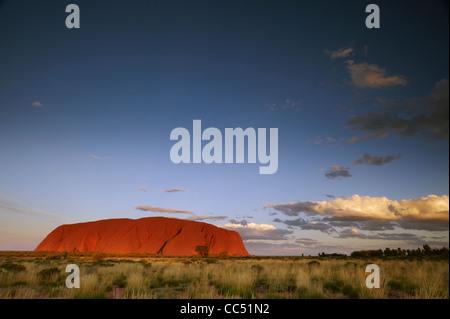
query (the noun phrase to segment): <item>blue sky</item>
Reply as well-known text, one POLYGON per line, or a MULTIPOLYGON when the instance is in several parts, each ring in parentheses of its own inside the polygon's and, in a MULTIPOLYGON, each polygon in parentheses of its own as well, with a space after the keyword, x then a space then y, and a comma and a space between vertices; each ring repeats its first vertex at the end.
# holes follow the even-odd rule
POLYGON ((415 247, 427 243, 437 246, 448 246, 449 148, 448 139, 448 1, 407 2, 403 1, 377 1, 381 11, 381 29, 365 28, 365 1, 286 2, 260 1, 77 1, 81 12, 81 29, 66 29, 65 23, 67 1, 19 1, 0 1, 0 250, 32 250, 53 229, 62 224, 111 218, 161 216, 195 219, 239 231, 250 254, 288 255, 313 254, 320 252, 348 252, 364 248, 415 247), (170 130, 181 126, 192 132, 192 120, 202 119, 202 127, 231 128, 279 128, 278 171, 272 175, 258 175, 259 164, 173 164, 170 159, 170 130))

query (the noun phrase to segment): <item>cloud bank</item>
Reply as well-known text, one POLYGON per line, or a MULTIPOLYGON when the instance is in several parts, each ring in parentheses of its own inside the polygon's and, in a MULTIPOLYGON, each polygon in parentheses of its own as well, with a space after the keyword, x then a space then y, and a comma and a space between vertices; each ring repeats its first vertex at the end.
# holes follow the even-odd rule
POLYGON ((330 233, 333 227, 350 227, 368 230, 383 230, 396 228, 437 231, 447 231, 449 227, 449 197, 445 195, 440 196, 430 195, 418 198, 399 200, 401 201, 391 200, 385 197, 375 197, 354 195, 346 198, 338 198, 327 201, 308 201, 279 204, 266 204, 262 207, 272 209, 288 216, 301 217, 294 220, 279 221, 292 226, 297 226, 303 229, 316 229, 330 233), (306 218, 315 218, 324 217, 318 220, 311 221, 306 218))

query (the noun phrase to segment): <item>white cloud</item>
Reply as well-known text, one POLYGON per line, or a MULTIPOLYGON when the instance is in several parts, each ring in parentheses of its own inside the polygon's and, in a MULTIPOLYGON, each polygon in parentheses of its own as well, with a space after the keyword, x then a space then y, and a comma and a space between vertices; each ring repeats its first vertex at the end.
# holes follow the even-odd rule
POLYGON ((89 157, 96 160, 104 160, 112 158, 109 156, 101 156, 94 154, 89 154, 89 157))
POLYGON ((228 229, 237 231, 241 236, 243 240, 265 240, 263 239, 272 240, 279 240, 286 239, 286 235, 291 234, 292 231, 282 229, 278 229, 274 226, 270 224, 259 224, 251 222, 238 222, 231 220, 230 222, 220 227, 228 229))

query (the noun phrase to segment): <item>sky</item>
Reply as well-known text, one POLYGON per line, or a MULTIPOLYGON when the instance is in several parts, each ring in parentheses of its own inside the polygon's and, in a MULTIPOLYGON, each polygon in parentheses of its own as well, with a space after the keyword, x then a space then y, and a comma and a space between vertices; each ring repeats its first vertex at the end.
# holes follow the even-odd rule
POLYGON ((366 28, 366 6, 374 1, 106 1, 0 0, 0 250, 32 250, 58 225, 114 218, 172 217, 205 222, 239 232, 249 253, 257 255, 315 255, 319 253, 348 253, 361 249, 415 248, 425 244, 448 247, 449 237, 449 33, 449 1, 375 1, 380 9, 380 28, 366 28), (201 120, 202 129, 213 127, 224 133, 226 128, 278 128, 278 170, 273 174, 259 174, 260 163, 172 163, 169 150, 178 142, 170 139, 171 130, 181 127, 193 132, 193 120, 201 120), (66 28, 66 5, 76 3, 80 10, 80 28, 66 28))

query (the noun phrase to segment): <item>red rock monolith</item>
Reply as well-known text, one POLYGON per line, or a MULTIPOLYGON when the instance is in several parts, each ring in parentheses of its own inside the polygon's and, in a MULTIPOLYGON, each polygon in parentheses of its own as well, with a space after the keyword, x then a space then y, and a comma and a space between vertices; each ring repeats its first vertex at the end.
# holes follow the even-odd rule
POLYGON ((37 247, 34 251, 56 251, 79 252, 96 251, 108 253, 150 253, 168 256, 186 256, 197 255, 195 248, 200 245, 208 246, 210 255, 216 255, 223 251, 227 251, 230 256, 249 256, 240 236, 237 232, 225 229, 206 223, 172 218, 158 217, 149 217, 138 219, 112 219, 73 224, 61 225, 51 232, 37 247))

